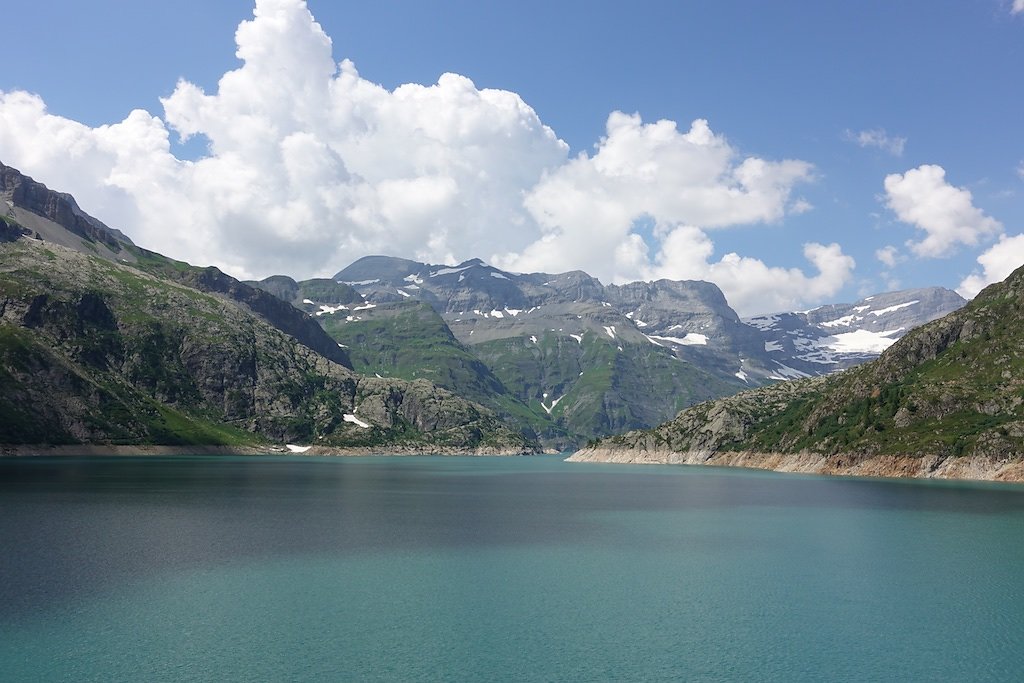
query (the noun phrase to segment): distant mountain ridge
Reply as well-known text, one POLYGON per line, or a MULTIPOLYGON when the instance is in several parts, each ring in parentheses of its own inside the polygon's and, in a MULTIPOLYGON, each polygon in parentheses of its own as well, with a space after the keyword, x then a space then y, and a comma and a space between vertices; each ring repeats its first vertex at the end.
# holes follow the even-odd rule
MULTIPOLYGON (((431 265, 404 259, 377 256, 362 258, 336 274, 334 279, 357 288, 367 304, 402 308, 420 300, 431 305, 460 344, 482 361, 510 392, 542 419, 550 419, 576 443, 596 436, 665 419, 692 402, 733 392, 770 373, 759 364, 765 357, 762 344, 752 343, 748 335, 757 331, 744 327, 717 288, 709 283, 638 283, 632 286, 607 287, 584 272, 518 274, 500 270, 476 258, 456 265, 431 265), (741 356, 737 341, 740 349, 749 349, 749 359, 741 356)), ((363 309, 357 317, 379 316, 381 311, 363 309)), ((342 340, 337 326, 332 327, 336 338, 342 340)))
MULTIPOLYGON (((873 358, 882 347, 915 326, 962 305, 963 299, 942 288, 875 295, 876 304, 838 304, 804 312, 740 320, 718 287, 709 282, 664 280, 607 286, 581 270, 558 274, 506 272, 475 258, 456 265, 433 265, 396 257, 362 257, 323 282, 354 289, 360 298, 343 303, 316 297, 299 299, 299 290, 315 282, 295 283, 284 296, 316 319, 344 346, 361 348, 357 369, 387 376, 426 377, 457 393, 465 392, 516 422, 557 448, 624 430, 654 426, 695 402, 772 382, 831 372, 873 358), (832 329, 844 315, 851 324, 868 318, 882 328, 870 324, 832 329), (438 318, 415 311, 426 302, 438 318), (427 339, 435 340, 428 353, 423 346, 427 339), (875 348, 861 343, 867 334, 875 348)), ((273 290, 291 278, 274 277, 253 285, 273 290)))
POLYGON ((809 375, 820 374, 848 368, 874 358, 912 329, 961 308, 967 302, 958 294, 941 286, 874 294, 852 304, 830 304, 806 311, 752 317, 743 321, 759 329, 764 337, 765 349, 775 361, 809 375))

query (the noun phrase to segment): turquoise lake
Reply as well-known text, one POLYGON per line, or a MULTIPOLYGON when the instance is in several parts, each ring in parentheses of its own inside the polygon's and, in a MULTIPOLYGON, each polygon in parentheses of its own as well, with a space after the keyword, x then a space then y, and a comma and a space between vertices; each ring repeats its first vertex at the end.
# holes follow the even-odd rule
POLYGON ((0 681, 36 681, 1017 681, 1024 680, 1024 487, 993 484, 843 479, 709 468, 572 464, 555 457, 489 458, 404 457, 322 458, 289 457, 0 458, 0 681))

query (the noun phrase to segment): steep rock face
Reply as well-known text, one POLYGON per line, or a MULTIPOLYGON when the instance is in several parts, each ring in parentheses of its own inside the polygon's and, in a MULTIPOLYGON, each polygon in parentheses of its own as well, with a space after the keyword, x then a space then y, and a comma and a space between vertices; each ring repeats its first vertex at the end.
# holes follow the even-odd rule
POLYGON ((0 246, 0 411, 5 417, 0 426, 0 443, 252 444, 294 442, 340 447, 388 447, 520 451, 537 447, 507 428, 492 413, 424 382, 411 384, 397 380, 368 380, 310 350, 237 303, 142 271, 31 239, 22 239, 0 246))
POLYGON ((124 234, 107 226, 83 212, 71 196, 54 191, 0 162, 0 199, 7 203, 8 211, 18 207, 43 217, 91 243, 99 243, 114 253, 120 252, 123 246, 132 243, 124 234))
POLYGON ((659 428, 610 438, 579 454, 579 459, 644 459, 643 453, 674 453, 684 460, 723 461, 728 453, 763 454, 747 461, 775 462, 782 469, 790 455, 819 463, 814 471, 865 471, 911 476, 970 471, 956 464, 966 458, 990 476, 1013 477, 1024 457, 1024 270, 1015 271, 1007 280, 987 288, 967 306, 911 332, 871 362, 835 375, 766 387, 690 408, 659 428), (928 467, 909 466, 907 458, 930 462, 928 467), (878 463, 891 463, 891 471, 878 463))
POLYGON ((707 282, 658 280, 654 282, 635 282, 620 286, 610 285, 605 290, 610 302, 625 313, 645 334, 661 343, 674 346, 678 355, 727 377, 743 372, 745 376, 762 380, 771 362, 765 351, 762 336, 757 329, 743 323, 729 305, 719 287, 707 282))
POLYGON ((270 293, 243 283, 213 267, 200 268, 173 261, 147 250, 133 248, 139 259, 136 265, 144 270, 181 283, 204 292, 223 296, 244 306, 278 329, 292 336, 303 345, 330 360, 351 369, 351 363, 346 352, 318 325, 286 302, 270 293))
POLYGON ((21 225, 14 216, 12 207, 7 207, 9 214, 0 213, 0 242, 11 242, 31 234, 31 231, 21 225))

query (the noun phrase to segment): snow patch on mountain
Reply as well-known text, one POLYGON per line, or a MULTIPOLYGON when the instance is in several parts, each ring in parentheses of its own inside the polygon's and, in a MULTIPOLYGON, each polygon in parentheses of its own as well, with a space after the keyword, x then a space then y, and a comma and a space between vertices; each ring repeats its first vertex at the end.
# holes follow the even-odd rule
POLYGON ((915 300, 895 305, 879 310, 871 311, 871 315, 880 316, 920 303, 916 300, 915 300))
POLYGON ((832 350, 841 353, 860 353, 879 354, 893 344, 899 338, 892 336, 904 332, 903 328, 879 332, 873 332, 866 330, 857 330, 853 332, 838 334, 828 339, 823 345, 832 350))
MULTIPOLYGON (((557 405, 564 397, 565 395, 553 400, 550 406, 546 405, 543 400, 541 403, 541 405, 548 415, 551 415, 552 411, 557 405)), ((543 394, 543 395, 546 400, 548 394, 547 393, 543 394)))
MULTIPOLYGON (((823 306, 804 312, 783 313, 761 316, 743 321, 764 334, 764 349, 773 359, 810 374, 820 374, 846 368, 873 358, 889 347, 909 330, 949 313, 963 305, 964 301, 953 292, 939 288, 920 289, 878 294, 865 298, 854 304, 836 304, 823 306)), ((773 377, 785 376, 785 372, 774 372, 773 377)))
POLYGON ((459 273, 473 267, 471 266, 462 266, 460 267, 445 267, 429 273, 429 277, 432 278, 452 274, 459 273))
POLYGON ((355 415, 347 413, 343 415, 343 420, 346 422, 352 423, 364 429, 370 428, 370 425, 356 417, 355 415))
MULTIPOLYGON (((340 311, 345 311, 349 310, 349 307, 345 305, 332 306, 324 304, 320 304, 320 310, 316 311, 314 315, 318 317, 324 315, 332 315, 340 311)), ((355 310, 361 310, 360 308, 355 310)))
POLYGON ((680 345, 699 345, 703 346, 708 344, 708 336, 703 334, 690 332, 683 338, 672 336, 650 335, 650 338, 668 342, 680 345))

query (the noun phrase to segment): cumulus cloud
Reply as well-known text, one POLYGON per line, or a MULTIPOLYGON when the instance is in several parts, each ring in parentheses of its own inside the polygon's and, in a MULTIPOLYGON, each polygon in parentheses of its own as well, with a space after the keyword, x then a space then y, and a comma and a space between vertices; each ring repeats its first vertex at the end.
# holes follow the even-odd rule
POLYGON ((479 88, 465 76, 444 73, 433 85, 405 84, 390 91, 362 77, 350 61, 334 62, 331 41, 301 0, 256 0, 253 19, 241 23, 235 35, 240 66, 223 75, 213 93, 183 79, 163 102, 162 118, 138 109, 120 123, 92 128, 49 112, 40 97, 24 92, 0 92, 0 158, 55 188, 73 193, 83 208, 128 233, 138 244, 196 264, 214 263, 243 278, 285 273, 300 277, 330 274, 364 254, 385 253, 441 263, 479 256, 516 270, 585 269, 607 281, 659 277, 700 278, 715 280, 740 309, 756 312, 807 302, 834 292, 847 280, 854 263, 835 245, 807 245, 803 253, 818 274, 770 266, 749 256, 730 254, 715 260, 711 231, 771 222, 812 209, 794 188, 813 179, 813 167, 799 160, 774 161, 743 155, 700 119, 681 132, 673 121, 643 122, 639 116, 613 112, 595 152, 570 158, 568 147, 515 92, 479 88), (170 136, 206 140, 208 153, 195 161, 175 158, 170 136), (654 227, 642 236, 634 225, 646 216, 654 227))
POLYGON ((826 268, 815 278, 793 269, 772 268, 757 259, 731 254, 712 262, 714 247, 706 232, 733 226, 774 222, 788 214, 806 212, 811 205, 793 195, 795 185, 813 179, 813 168, 805 162, 794 160, 773 161, 743 156, 703 120, 695 120, 684 133, 671 120, 644 123, 639 115, 614 112, 608 119, 606 133, 592 157, 583 153, 544 177, 527 195, 524 203, 543 234, 523 250, 500 255, 496 261, 506 268, 523 271, 554 271, 579 268, 616 282, 663 277, 712 280, 723 289, 732 305, 749 313, 776 309, 786 303, 832 294, 844 284, 853 261, 818 258, 817 244, 810 248, 812 266, 826 268), (643 235, 636 225, 652 221, 651 235, 643 235))
POLYGON ((884 265, 889 268, 895 267, 902 259, 897 247, 890 245, 877 249, 874 256, 884 265))
POLYGON ((986 286, 1004 279, 1017 268, 1024 264, 1024 233, 1009 237, 1001 235, 998 242, 980 255, 977 259, 978 264, 982 267, 980 272, 976 271, 962 281, 956 291, 966 298, 972 298, 986 286))
POLYGON ((882 150, 894 156, 902 156, 907 141, 905 137, 891 136, 882 128, 855 132, 848 129, 844 131, 843 138, 858 145, 863 148, 872 147, 882 150))
POLYGON ((807 243, 803 247, 803 255, 818 273, 810 277, 798 268, 770 267, 760 260, 729 252, 716 262, 710 259, 713 246, 704 234, 692 227, 678 227, 670 233, 653 262, 641 265, 642 279, 702 279, 714 282, 723 290, 730 304, 741 316, 795 310, 808 301, 819 301, 837 293, 851 278, 855 263, 853 258, 844 254, 838 244, 807 243))
POLYGON ((926 233, 920 241, 910 241, 906 244, 918 257, 942 257, 951 255, 959 245, 973 245, 1003 232, 1001 223, 985 214, 973 205, 973 197, 969 190, 949 184, 945 178, 945 170, 939 165, 922 165, 903 174, 891 174, 886 177, 884 183, 887 205, 901 221, 915 226, 926 233))
POLYGON ((240 24, 236 36, 240 67, 223 75, 214 94, 183 80, 163 102, 164 120, 137 110, 117 125, 91 128, 47 112, 41 98, 22 92, 0 93, 0 158, 54 187, 73 193, 85 209, 128 232, 140 244, 196 263, 215 262, 244 277, 286 272, 301 275, 331 273, 366 253, 398 253, 435 262, 505 250, 524 244, 514 229, 530 220, 522 202, 522 192, 568 159, 568 148, 517 94, 478 88, 466 77, 444 73, 434 85, 405 84, 391 92, 362 78, 350 62, 333 63, 331 42, 301 0, 257 0, 253 19, 240 24), (171 134, 206 137, 209 154, 194 162, 177 160, 170 151, 171 134))

